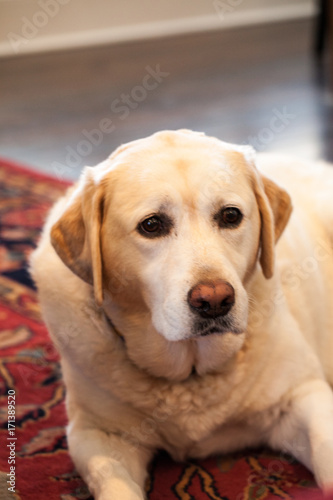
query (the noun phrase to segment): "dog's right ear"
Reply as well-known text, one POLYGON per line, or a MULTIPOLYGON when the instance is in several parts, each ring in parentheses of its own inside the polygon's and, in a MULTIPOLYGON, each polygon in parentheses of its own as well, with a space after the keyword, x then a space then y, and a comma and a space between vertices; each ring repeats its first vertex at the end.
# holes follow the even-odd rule
POLYGON ((103 220, 104 196, 104 189, 101 183, 96 185, 93 178, 92 171, 88 166, 85 170, 77 189, 73 192, 67 207, 59 219, 51 229, 51 242, 56 252, 69 269, 86 282, 93 285, 95 299, 98 305, 102 305, 103 299, 102 266, 101 245, 101 228, 103 220))

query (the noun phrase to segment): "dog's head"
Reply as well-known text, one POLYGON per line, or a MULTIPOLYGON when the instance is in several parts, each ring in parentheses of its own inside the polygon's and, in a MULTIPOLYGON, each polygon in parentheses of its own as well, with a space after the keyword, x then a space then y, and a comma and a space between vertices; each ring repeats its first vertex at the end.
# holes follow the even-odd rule
POLYGON ((108 308, 112 320, 125 338, 138 342, 138 336, 159 335, 167 341, 184 341, 210 335, 232 334, 235 338, 246 330, 248 314, 248 300, 246 286, 259 264, 265 277, 269 279, 274 271, 274 247, 288 220, 292 208, 287 192, 259 173, 255 166, 255 156, 252 148, 231 145, 198 133, 186 131, 157 133, 146 139, 135 141, 119 148, 110 158, 95 168, 86 168, 61 217, 51 230, 52 244, 63 262, 79 277, 93 286, 96 302, 108 308))

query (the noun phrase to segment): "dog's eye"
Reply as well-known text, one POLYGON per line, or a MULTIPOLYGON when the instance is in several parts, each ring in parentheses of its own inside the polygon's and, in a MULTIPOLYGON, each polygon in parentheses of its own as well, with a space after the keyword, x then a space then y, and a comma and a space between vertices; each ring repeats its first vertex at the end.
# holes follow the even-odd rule
POLYGON ((140 225, 140 226, 145 232, 150 233, 155 233, 160 231, 162 224, 162 222, 158 217, 154 216, 143 221, 140 225))
POLYGON ((171 222, 169 218, 165 216, 152 215, 144 220, 140 223, 138 225, 137 229, 140 234, 147 237, 156 237, 163 236, 169 233, 171 226, 171 222))
POLYGON ((239 226, 242 220, 243 216, 241 212, 238 208, 234 207, 225 207, 219 214, 218 221, 220 227, 231 228, 239 226))

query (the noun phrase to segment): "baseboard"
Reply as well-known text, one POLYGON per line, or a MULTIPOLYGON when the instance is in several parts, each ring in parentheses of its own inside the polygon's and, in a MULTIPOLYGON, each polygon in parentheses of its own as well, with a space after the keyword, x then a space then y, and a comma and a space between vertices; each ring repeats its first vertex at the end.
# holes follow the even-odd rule
POLYGON ((21 42, 13 46, 9 39, 0 43, 0 57, 4 57, 71 49, 89 47, 170 36, 227 29, 245 26, 267 23, 308 18, 315 14, 315 6, 313 1, 302 5, 296 4, 268 7, 248 10, 234 9, 227 10, 222 7, 227 3, 220 0, 216 0, 216 13, 204 16, 132 25, 123 26, 114 28, 67 33, 50 36, 40 36, 27 40, 22 38, 21 42))

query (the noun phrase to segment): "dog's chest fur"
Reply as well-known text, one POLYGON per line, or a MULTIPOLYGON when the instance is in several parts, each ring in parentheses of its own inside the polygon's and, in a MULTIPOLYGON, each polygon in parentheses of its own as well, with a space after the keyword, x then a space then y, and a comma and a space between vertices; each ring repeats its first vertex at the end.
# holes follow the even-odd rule
MULTIPOLYGON (((198 456, 207 454, 206 440, 211 441, 218 437, 220 451, 230 451, 244 445, 255 428, 263 430, 275 423, 281 417, 281 405, 272 400, 266 386, 262 389, 256 369, 249 376, 243 352, 239 353, 229 366, 224 367, 224 372, 208 374, 202 377, 192 374, 186 381, 174 383, 163 379, 151 377, 137 369, 129 362, 122 359, 118 352, 114 359, 109 382, 113 395, 126 406, 128 412, 134 410, 136 414, 134 426, 127 427, 124 432, 125 438, 133 442, 166 449, 174 458, 182 460, 187 456, 198 456), (235 428, 242 428, 243 438, 229 442, 228 434, 232 435, 235 428), (119 369, 124 374, 119 378, 119 369)), ((251 444, 259 444, 259 437, 252 436, 251 444)))

